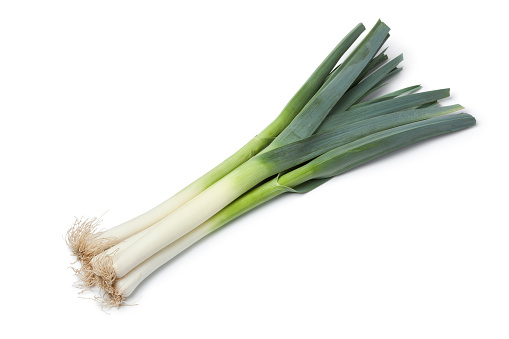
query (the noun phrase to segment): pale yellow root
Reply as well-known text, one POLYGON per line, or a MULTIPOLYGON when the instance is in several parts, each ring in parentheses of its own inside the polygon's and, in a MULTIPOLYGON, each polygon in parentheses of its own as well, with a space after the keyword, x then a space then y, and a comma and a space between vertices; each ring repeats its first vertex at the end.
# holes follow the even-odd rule
POLYGON ((77 262, 81 264, 81 268, 72 268, 80 281, 75 285, 84 291, 95 286, 101 291, 101 295, 93 298, 103 306, 110 307, 118 307, 126 304, 124 295, 115 286, 116 274, 113 268, 113 263, 112 258, 103 251, 116 243, 116 239, 96 238, 100 234, 98 228, 103 219, 100 218, 82 219, 75 218, 74 224, 68 231, 66 235, 66 242, 75 257, 77 262))
POLYGON ((115 287, 115 283, 117 279, 116 273, 114 269, 112 255, 114 254, 107 254, 105 251, 96 256, 91 260, 90 265, 94 279, 94 284, 102 291, 102 295, 95 299, 103 305, 110 307, 118 307, 124 304, 125 298, 122 292, 115 287))
POLYGON ((96 238, 100 234, 97 230, 102 220, 101 218, 83 219, 75 218, 75 221, 73 225, 68 231, 66 235, 66 242, 73 254, 81 265, 79 269, 73 268, 76 275, 81 281, 79 287, 86 289, 97 284, 99 278, 94 274, 91 263, 92 259, 106 248, 109 247, 108 243, 114 244, 116 240, 107 238, 96 238))
POLYGON ((76 287, 78 287, 84 290, 85 290, 92 287, 96 285, 96 282, 97 278, 93 272, 92 268, 89 261, 82 261, 81 263, 81 267, 79 268, 72 268, 75 274, 79 280, 79 283, 76 283, 76 287))
POLYGON ((109 292, 103 291, 102 295, 100 296, 95 297, 95 300, 99 302, 102 306, 110 307, 114 307, 117 308, 124 305, 128 305, 125 302, 125 298, 122 293, 114 289, 109 292))
POLYGON ((88 258, 94 252, 94 248, 98 247, 94 241, 97 235, 97 229, 102 220, 98 218, 86 219, 80 218, 82 219, 75 218, 75 221, 72 227, 67 231, 66 238, 66 242, 72 252, 76 257, 78 261, 88 258))

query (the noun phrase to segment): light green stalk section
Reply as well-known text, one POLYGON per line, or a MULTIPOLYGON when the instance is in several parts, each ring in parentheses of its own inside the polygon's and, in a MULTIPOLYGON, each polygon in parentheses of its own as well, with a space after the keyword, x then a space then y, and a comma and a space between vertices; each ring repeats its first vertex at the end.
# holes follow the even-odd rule
POLYGON ((125 297, 129 296, 140 283, 151 273, 199 240, 231 221, 261 204, 287 192, 305 193, 321 185, 331 178, 366 162, 401 148, 425 139, 470 127, 475 124, 475 119, 467 114, 458 114, 453 116, 440 117, 412 123, 373 134, 330 151, 310 162, 288 173, 273 179, 251 190, 237 199, 198 227, 164 248, 146 260, 116 282, 116 287, 125 297))
MULTIPOLYGON (((101 234, 98 238, 110 238, 120 242, 161 220, 191 200, 213 184, 262 150, 274 140, 290 123, 320 88, 338 61, 365 29, 363 25, 359 24, 337 45, 290 101, 276 119, 255 137, 244 146, 227 159, 166 201, 145 213, 111 229, 101 234)), ((112 244, 105 242, 105 247, 112 244)))

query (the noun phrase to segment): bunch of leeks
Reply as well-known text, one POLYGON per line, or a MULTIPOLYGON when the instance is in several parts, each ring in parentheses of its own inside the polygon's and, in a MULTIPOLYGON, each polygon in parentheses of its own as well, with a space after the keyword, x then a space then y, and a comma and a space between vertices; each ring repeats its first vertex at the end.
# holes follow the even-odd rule
POLYGON ((76 271, 84 287, 97 286, 103 291, 104 300, 111 306, 121 305, 143 279, 169 260, 205 236, 251 209, 285 192, 307 192, 323 184, 331 178, 368 161, 419 141, 475 125, 475 119, 466 113, 450 114, 463 109, 460 105, 440 106, 437 101, 449 96, 449 89, 416 93, 421 86, 412 86, 369 100, 365 99, 401 70, 398 66, 403 59, 401 55, 390 61, 381 49, 389 35, 389 27, 380 20, 364 38, 336 68, 338 62, 365 29, 360 23, 338 44, 286 106, 276 120, 229 158, 168 200, 151 210, 125 223, 104 232, 97 232, 98 219, 77 221, 68 233, 67 242, 83 267, 76 271))

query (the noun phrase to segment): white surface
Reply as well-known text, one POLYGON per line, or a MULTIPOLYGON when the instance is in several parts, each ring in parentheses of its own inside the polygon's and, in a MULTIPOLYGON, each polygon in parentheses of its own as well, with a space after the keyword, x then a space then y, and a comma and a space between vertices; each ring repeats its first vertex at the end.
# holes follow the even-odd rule
POLYGON ((2 244, 1 248, 3 332, 15 331, 18 337, 45 333, 83 338, 125 336, 196 338, 508 338, 509 297, 507 195, 508 188, 507 143, 507 21, 499 1, 468 2, 458 1, 362 1, 355 4, 316 0, 312 2, 286 1, 229 2, 225 1, 4 1, 0 3, 0 109, 2 244), (111 227, 154 206, 222 160, 271 121, 334 45, 359 21, 370 28, 380 16, 391 28, 389 55, 405 54, 404 70, 393 82, 390 90, 421 83, 425 90, 452 87, 452 98, 446 103, 460 103, 479 120, 475 128, 417 145, 346 173, 306 196, 288 195, 256 210, 195 246, 142 284, 131 300, 140 304, 104 314, 93 300, 78 299, 69 264, 71 258, 62 238, 76 216, 97 216, 107 211, 103 227, 111 227))

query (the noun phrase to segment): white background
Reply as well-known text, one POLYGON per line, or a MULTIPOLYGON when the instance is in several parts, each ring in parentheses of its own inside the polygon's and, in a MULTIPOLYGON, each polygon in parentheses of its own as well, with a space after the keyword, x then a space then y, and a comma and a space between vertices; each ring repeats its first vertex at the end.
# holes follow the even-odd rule
POLYGON ((507 18, 500 1, 357 1, 99 1, 1 1, 0 6, 0 119, 2 244, 0 248, 2 332, 14 331, 17 337, 46 334, 84 337, 259 338, 503 338, 509 337, 509 256, 507 150, 507 18), (129 300, 139 305, 103 312, 94 300, 78 298, 64 236, 76 216, 99 216, 105 212, 103 227, 109 228, 158 204, 232 153, 270 122, 338 41, 360 21, 369 29, 380 17, 391 27, 389 56, 405 53, 404 70, 387 90, 422 84, 425 90, 451 87, 452 98, 444 103, 460 103, 479 120, 475 128, 425 142, 350 171, 309 194, 284 196, 252 212, 193 247, 147 280, 129 300))

